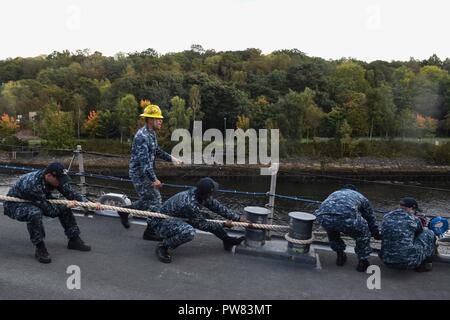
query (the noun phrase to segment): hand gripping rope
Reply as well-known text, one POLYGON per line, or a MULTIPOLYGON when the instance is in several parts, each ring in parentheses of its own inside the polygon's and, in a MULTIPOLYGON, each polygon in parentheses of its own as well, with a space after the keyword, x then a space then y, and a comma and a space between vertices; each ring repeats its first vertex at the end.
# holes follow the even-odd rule
MULTIPOLYGON (((161 218, 163 219, 176 218, 171 216, 155 212, 145 211, 133 209, 119 207, 107 205, 101 205, 101 210, 109 210, 127 213, 133 216, 145 218, 149 217, 156 218, 161 218)), ((289 230, 289 226, 278 225, 260 224, 256 224, 244 222, 232 222, 232 226, 237 227, 256 229, 279 231, 289 230)), ((64 200, 56 200, 52 199, 47 201, 51 202, 49 203, 60 205, 67 205, 70 203, 74 203, 76 207, 80 207, 95 210, 96 208, 96 204, 91 202, 83 202, 64 200)), ((31 202, 29 201, 13 197, 5 196, 0 195, 0 200, 7 202, 31 202)), ((224 220, 213 220, 209 219, 208 222, 216 223, 220 224, 224 224, 227 222, 224 220)))

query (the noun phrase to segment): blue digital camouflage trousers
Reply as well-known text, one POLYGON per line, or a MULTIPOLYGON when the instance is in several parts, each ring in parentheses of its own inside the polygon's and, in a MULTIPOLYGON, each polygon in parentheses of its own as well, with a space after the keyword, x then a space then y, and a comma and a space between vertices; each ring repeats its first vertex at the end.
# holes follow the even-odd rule
POLYGON ((40 208, 30 203, 17 203, 7 202, 5 204, 4 213, 9 217, 16 220, 27 223, 27 227, 30 237, 31 242, 35 245, 39 243, 45 239, 45 231, 42 220, 44 215, 53 218, 59 217, 58 218, 64 230, 65 234, 69 239, 78 236, 80 232, 71 209, 64 206, 54 206, 56 210, 57 216, 51 215, 44 211, 40 208))
POLYGON ((155 211, 158 212, 162 204, 162 198, 159 190, 151 186, 151 181, 143 176, 137 175, 130 172, 130 177, 133 183, 136 193, 138 194, 139 200, 133 202, 130 208, 141 210, 155 211))
POLYGON ((196 232, 196 228, 203 231, 212 233, 222 240, 228 236, 221 224, 204 223, 203 221, 192 221, 186 222, 179 219, 169 219, 149 218, 147 222, 150 228, 158 235, 163 238, 163 245, 171 249, 174 249, 182 244, 192 241, 194 239, 196 232))
POLYGON ((380 257, 382 259, 386 266, 401 269, 414 269, 421 265, 424 260, 432 256, 435 250, 435 246, 436 238, 434 232, 428 229, 424 229, 415 239, 413 245, 409 247, 397 248, 400 250, 395 250, 383 248, 380 257))
POLYGON ((363 259, 368 259, 372 251, 370 244, 371 233, 370 233, 367 221, 363 218, 359 216, 355 218, 346 218, 341 215, 323 214, 317 217, 317 222, 326 230, 331 247, 334 252, 345 251, 346 246, 341 237, 341 233, 354 239, 356 243, 355 246, 355 252, 360 260, 363 259))

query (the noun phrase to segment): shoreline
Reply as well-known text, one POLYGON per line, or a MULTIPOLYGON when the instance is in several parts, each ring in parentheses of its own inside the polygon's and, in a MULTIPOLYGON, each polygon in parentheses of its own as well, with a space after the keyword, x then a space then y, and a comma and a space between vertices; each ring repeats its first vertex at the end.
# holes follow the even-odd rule
MULTIPOLYGON (((339 175, 345 178, 362 178, 370 180, 418 180, 450 182, 450 166, 428 164, 423 159, 405 158, 396 158, 392 159, 380 158, 345 158, 336 160, 308 158, 283 159, 280 164, 278 176, 292 177, 308 179, 315 178, 325 178, 329 175, 339 175)), ((158 161, 156 164, 159 176, 170 177, 182 176, 187 177, 213 176, 222 177, 249 177, 260 176, 260 166, 256 165, 192 165, 174 166, 169 163, 158 161)), ((121 158, 101 158, 97 156, 85 155, 84 160, 84 166, 86 172, 108 175, 128 176, 128 169, 129 159, 125 156, 121 158)), ((44 167, 52 161, 59 161, 68 167, 72 160, 72 156, 40 156, 30 159, 19 159, 13 160, 0 157, 0 165, 21 166, 25 167, 38 168, 44 167)), ((76 159, 72 163, 71 171, 78 171, 78 163, 76 159)))

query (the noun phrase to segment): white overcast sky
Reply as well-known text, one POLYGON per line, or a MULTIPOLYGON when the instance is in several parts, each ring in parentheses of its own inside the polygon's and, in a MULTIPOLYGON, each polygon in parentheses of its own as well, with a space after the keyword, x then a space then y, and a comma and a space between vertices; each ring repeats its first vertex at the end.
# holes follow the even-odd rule
POLYGON ((445 0, 288 0, 83 0, 1 0, 0 5, 0 59, 19 56, 26 57, 49 53, 66 49, 73 51, 86 48, 109 55, 119 52, 132 52, 152 48, 161 53, 182 51, 190 48, 191 44, 201 44, 205 49, 226 50, 240 50, 248 48, 260 48, 265 54, 275 50, 296 48, 310 55, 331 59, 352 57, 367 61, 382 60, 408 60, 411 56, 422 60, 435 53, 443 59, 450 56, 450 2, 445 0))

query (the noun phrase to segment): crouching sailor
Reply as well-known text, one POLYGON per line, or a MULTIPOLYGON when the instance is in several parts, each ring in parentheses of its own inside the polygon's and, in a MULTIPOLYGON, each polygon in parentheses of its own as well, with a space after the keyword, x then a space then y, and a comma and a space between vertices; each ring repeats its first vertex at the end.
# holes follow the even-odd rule
POLYGON ((218 189, 218 184, 210 178, 203 178, 198 182, 196 187, 177 194, 165 201, 161 208, 161 213, 169 215, 174 217, 187 219, 187 222, 177 219, 169 219, 149 218, 147 230, 144 235, 144 239, 148 240, 163 240, 157 247, 156 254, 160 262, 171 263, 171 258, 170 251, 185 243, 192 241, 196 233, 195 228, 212 233, 223 241, 224 249, 228 251, 234 246, 239 244, 246 238, 242 237, 230 237, 221 224, 213 223, 207 221, 209 215, 201 212, 201 205, 216 213, 224 217, 229 221, 224 225, 231 228, 231 220, 236 221, 247 221, 247 220, 220 203, 212 197, 213 193, 218 189), (153 230, 161 239, 155 239, 152 235, 153 230))
POLYGON ((353 185, 345 185, 342 189, 333 193, 322 203, 320 207, 315 213, 317 217, 317 222, 326 230, 332 250, 337 253, 336 265, 343 266, 346 261, 345 248, 347 247, 341 237, 342 233, 354 239, 356 243, 355 250, 359 260, 356 271, 365 272, 370 264, 368 259, 372 251, 370 244, 371 235, 376 239, 380 239, 380 235, 372 207, 368 199, 358 192, 353 185))
MULTIPOLYGON (((49 165, 46 169, 40 170, 26 174, 20 177, 8 192, 8 196, 19 198, 30 201, 25 203, 11 202, 5 202, 4 207, 4 213, 11 218, 22 222, 26 222, 31 241, 36 247, 35 256, 38 261, 42 263, 50 263, 51 259, 44 242, 45 234, 42 217, 46 216, 54 218, 58 217, 68 239, 68 249, 83 251, 90 251, 91 247, 85 244, 79 236, 80 232, 73 214, 70 208, 74 207, 74 202, 67 206, 59 205, 53 205, 47 200, 52 198, 51 192, 56 189, 65 197, 69 200, 75 200, 81 202, 87 202, 86 198, 70 189, 69 178, 62 164, 55 162, 49 165)), ((97 209, 100 209, 100 204, 97 204, 97 209)))
POLYGON ((419 272, 428 271, 432 270, 431 258, 435 250, 435 245, 436 239, 434 233, 430 230, 423 227, 420 219, 414 215, 419 210, 417 202, 414 198, 406 197, 400 201, 400 208, 393 211, 385 215, 383 219, 381 228, 383 237, 381 249, 379 256, 386 266, 401 269, 414 269, 419 272))

